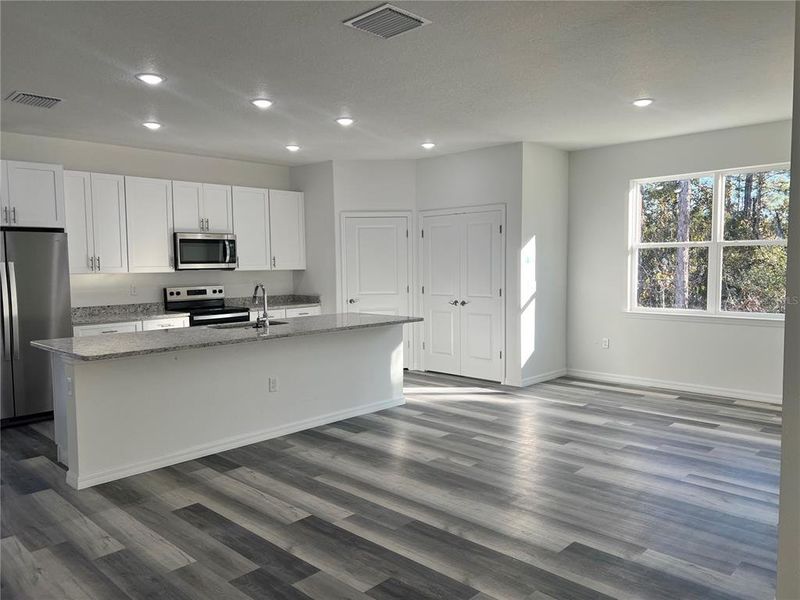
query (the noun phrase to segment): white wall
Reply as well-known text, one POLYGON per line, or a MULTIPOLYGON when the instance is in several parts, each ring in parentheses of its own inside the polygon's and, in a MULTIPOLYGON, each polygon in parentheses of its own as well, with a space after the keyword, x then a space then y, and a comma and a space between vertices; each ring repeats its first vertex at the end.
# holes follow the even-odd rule
POLYGON ((565 374, 567 355, 566 339, 568 193, 568 156, 566 152, 537 144, 525 143, 523 147, 523 175, 520 264, 520 292, 518 310, 520 310, 521 378, 525 385, 565 374))
POLYGON ((608 377, 685 389, 778 401, 781 395, 783 330, 780 326, 655 317, 636 317, 626 314, 628 193, 630 179, 789 161, 791 123, 786 121, 574 152, 570 154, 568 282, 568 369, 588 377, 608 377), (601 350, 601 337, 610 337, 610 349, 601 350))
POLYGON ((306 247, 306 271, 297 271, 293 277, 296 293, 320 293, 323 312, 335 312, 337 293, 336 266, 337 260, 334 252, 336 231, 335 224, 333 176, 333 162, 326 162, 291 168, 290 175, 292 189, 303 191, 305 203, 306 247))
MULTIPOLYGON (((3 132, 0 136, 0 156, 5 159, 62 164, 66 169, 225 184, 285 189, 290 189, 289 167, 150 150, 98 143, 3 132)), ((163 288, 169 286, 221 283, 226 286, 226 294, 230 297, 250 295, 255 281, 265 282, 270 294, 284 294, 293 292, 293 277, 291 272, 227 272, 215 271, 202 273, 126 274, 92 274, 71 276, 71 298, 73 306, 81 306, 149 302, 157 302, 163 300, 163 288), (137 293, 132 295, 132 285, 137 293)))
MULTIPOLYGON (((787 287, 787 308, 785 338, 782 452, 780 500, 777 600, 791 600, 800 598, 800 499, 800 367, 800 275, 800 186, 793 186, 791 193, 788 278, 787 287)), ((795 181, 800 180, 800 11, 795 11, 795 24, 794 101, 792 143, 792 177, 795 181)))

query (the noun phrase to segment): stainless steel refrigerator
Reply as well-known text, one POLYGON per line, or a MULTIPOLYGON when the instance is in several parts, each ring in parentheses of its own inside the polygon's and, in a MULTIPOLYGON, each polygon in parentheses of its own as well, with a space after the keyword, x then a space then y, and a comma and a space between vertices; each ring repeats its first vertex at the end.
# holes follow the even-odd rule
POLYGON ((2 369, 0 373, 0 391, 2 403, 2 424, 6 425, 52 412, 52 381, 49 354, 30 346, 31 340, 67 337, 72 335, 67 236, 62 230, 5 230, 0 233, 0 263, 1 335, 2 369))

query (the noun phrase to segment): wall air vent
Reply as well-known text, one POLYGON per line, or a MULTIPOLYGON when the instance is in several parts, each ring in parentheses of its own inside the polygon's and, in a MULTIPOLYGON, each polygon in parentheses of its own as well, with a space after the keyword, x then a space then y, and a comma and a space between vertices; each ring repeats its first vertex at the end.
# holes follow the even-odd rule
POLYGON ((430 21, 412 13, 389 4, 385 4, 344 22, 346 26, 367 32, 385 39, 388 39, 430 23, 430 21))
POLYGON ((63 99, 24 92, 14 91, 5 98, 6 101, 12 102, 34 107, 50 109, 60 103, 63 99))

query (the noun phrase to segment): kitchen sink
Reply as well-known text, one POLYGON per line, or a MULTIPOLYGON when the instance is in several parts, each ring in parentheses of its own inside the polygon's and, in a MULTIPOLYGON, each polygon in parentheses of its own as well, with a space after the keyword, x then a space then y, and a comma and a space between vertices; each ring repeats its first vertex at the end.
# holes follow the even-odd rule
MULTIPOLYGON (((229 323, 209 325, 208 327, 216 329, 224 329, 247 328, 252 328, 256 329, 257 327, 255 322, 237 322, 235 323, 229 323)), ((282 325, 287 324, 287 321, 269 320, 269 325, 282 325)))

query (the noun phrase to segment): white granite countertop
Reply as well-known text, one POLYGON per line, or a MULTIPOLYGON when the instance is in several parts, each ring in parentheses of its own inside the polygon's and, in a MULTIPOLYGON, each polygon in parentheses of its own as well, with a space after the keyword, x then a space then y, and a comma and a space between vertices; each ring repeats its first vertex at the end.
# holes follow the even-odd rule
POLYGON ((73 319, 73 326, 96 325, 100 324, 121 323, 132 321, 141 321, 171 318, 188 317, 189 312, 173 311, 164 311, 160 312, 139 312, 117 313, 92 315, 81 318, 73 319))
POLYGON ((36 348, 70 357, 80 361, 95 361, 232 344, 262 342, 291 337, 345 331, 371 327, 395 325, 423 321, 420 317, 349 313, 338 313, 285 319, 286 324, 270 326, 270 335, 261 335, 262 331, 252 327, 230 328, 215 328, 211 326, 182 328, 131 333, 125 333, 34 341, 30 344, 36 348))

